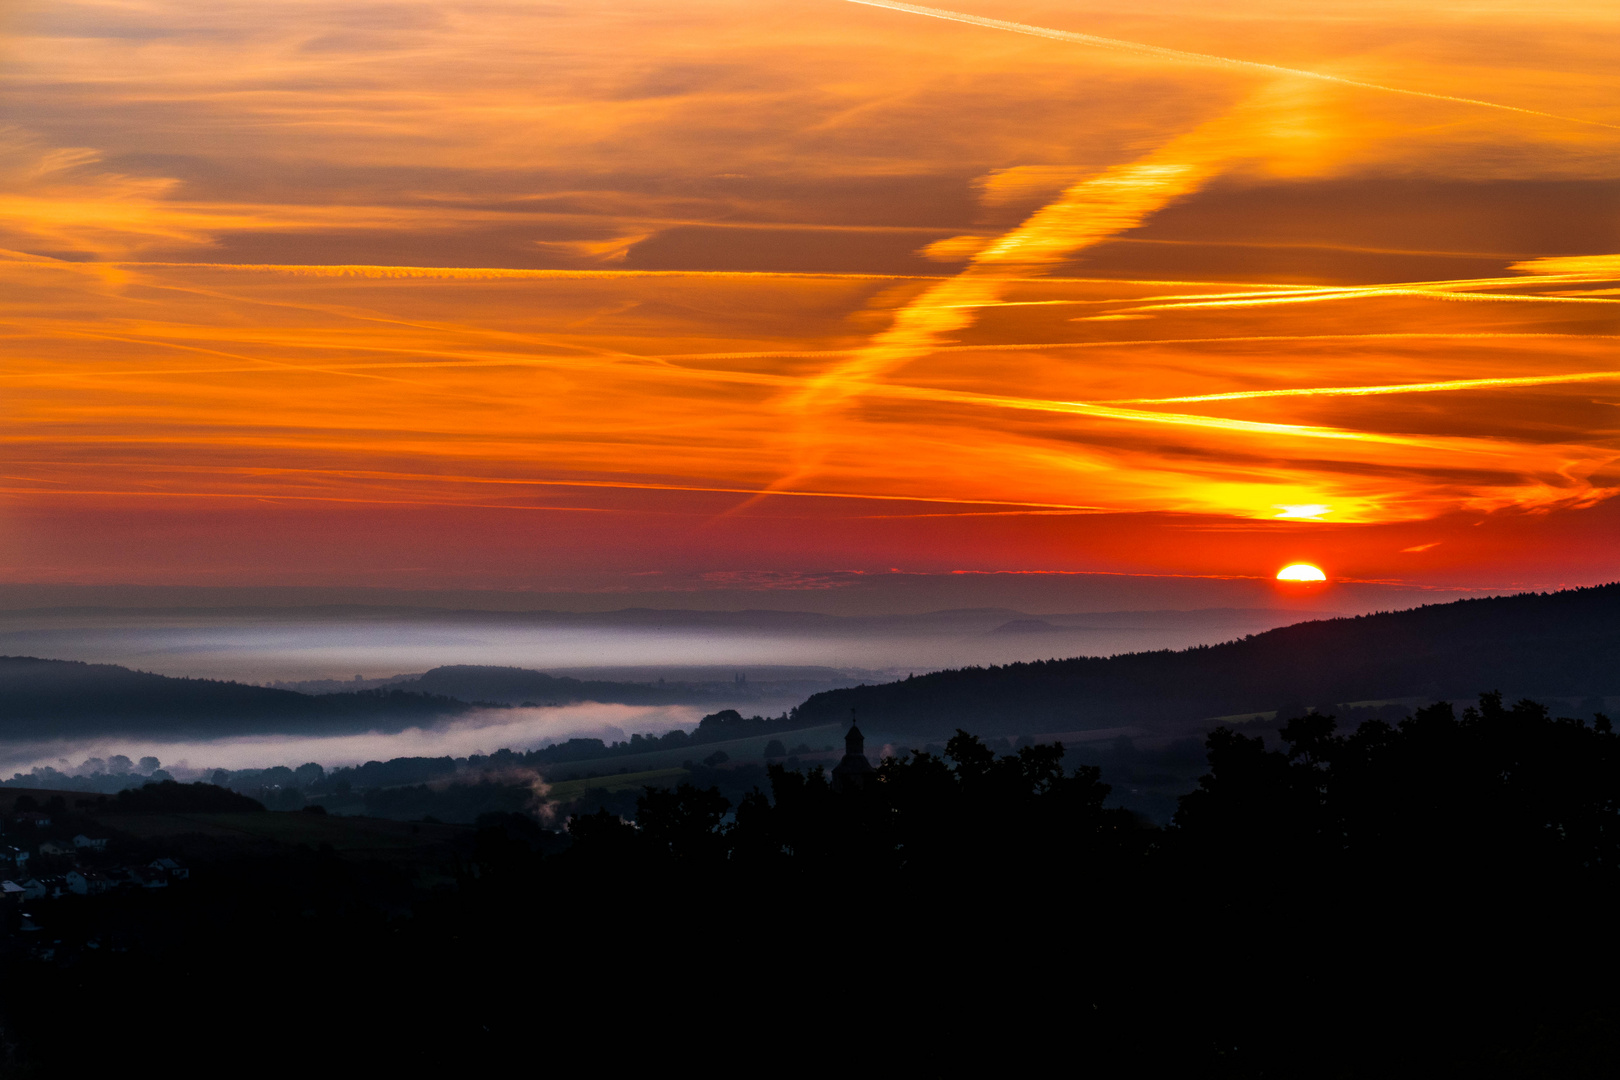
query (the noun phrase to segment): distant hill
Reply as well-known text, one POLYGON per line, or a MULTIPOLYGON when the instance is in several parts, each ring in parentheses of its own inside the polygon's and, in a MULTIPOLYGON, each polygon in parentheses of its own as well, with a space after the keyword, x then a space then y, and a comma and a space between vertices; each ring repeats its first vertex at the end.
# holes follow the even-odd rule
POLYGON ((435 668, 415 678, 400 680, 393 684, 402 689, 448 696, 460 699, 519 704, 559 705, 593 700, 641 704, 663 704, 692 699, 691 692, 673 694, 654 684, 620 683, 553 676, 525 668, 477 665, 450 665, 435 668))
POLYGON ((508 704, 561 705, 590 701, 642 705, 661 705, 703 703, 718 700, 743 700, 771 692, 790 701, 827 685, 830 680, 819 680, 819 686, 807 680, 775 685, 769 683, 754 687, 728 682, 720 685, 688 682, 637 682, 581 679, 510 666, 451 665, 435 668, 419 676, 393 680, 388 685, 393 689, 452 697, 462 700, 508 704), (797 684, 798 692, 787 696, 797 684))
POLYGON ((1271 710, 1289 702, 1325 708, 1335 703, 1403 697, 1464 698, 1495 688, 1513 696, 1578 696, 1620 694, 1620 583, 1598 587, 1468 600, 1401 611, 1301 623, 1218 645, 1102 658, 1082 658, 944 671, 887 684, 829 691, 811 696, 794 714, 801 723, 847 722, 853 708, 863 726, 900 734, 933 735, 960 727, 983 734, 1011 734, 1108 728, 1125 723, 1175 724, 1248 711, 1271 710))
POLYGON ((168 677, 110 665, 21 657, 0 657, 0 739, 67 737, 91 734, 200 734, 212 736, 251 732, 330 731, 340 727, 399 728, 470 709, 471 705, 446 697, 393 688, 316 696, 231 682, 168 677))

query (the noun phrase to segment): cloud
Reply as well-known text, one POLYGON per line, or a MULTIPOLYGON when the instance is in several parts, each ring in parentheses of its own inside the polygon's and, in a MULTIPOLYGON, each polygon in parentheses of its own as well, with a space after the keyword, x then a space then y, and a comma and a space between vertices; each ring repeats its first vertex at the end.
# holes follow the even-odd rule
MULTIPOLYGON (((430 0, 379 20, 374 4, 100 5, 64 0, 6 22, 8 119, 0 202, 4 559, 11 575, 36 580, 415 580, 457 584, 683 566, 695 572, 893 564, 897 551, 944 566, 1069 565, 1102 558, 1154 571, 1239 558, 1181 538, 1183 529, 1367 530, 1366 559, 1404 573, 1379 525, 1592 505, 1620 485, 1611 407, 1590 400, 1612 370, 1615 256, 1568 253, 1620 250, 1607 214, 1616 161, 1607 129, 1335 83, 1318 75, 1607 119, 1617 91, 1607 11, 1483 8, 1462 22, 1407 6, 1333 15, 1286 5, 1221 13, 1189 2, 1088 17, 1112 54, 1146 36, 1186 47, 1116 64, 1036 36, 839 6, 487 3, 472 15, 430 0), (1273 521, 1276 506, 1330 505, 1322 521, 1273 521)), ((1545 514, 1547 533, 1492 549, 1561 557, 1579 515, 1545 514)))
POLYGON ((1511 265, 1511 269, 1524 273, 1540 275, 1560 275, 1583 280, 1608 281, 1620 279, 1620 255, 1587 255, 1575 256, 1544 257, 1516 262, 1511 265))
POLYGON ((641 232, 599 240, 553 241, 535 241, 535 245, 547 251, 590 262, 623 262, 633 247, 650 237, 653 233, 641 232))
POLYGON ((975 181, 981 202, 989 207, 999 207, 1034 199, 1045 201, 1075 183, 1086 178, 1084 172, 1072 166, 1052 165, 1020 165, 993 171, 975 181))
POLYGON ((1181 62, 1218 65, 1246 69, 1269 75, 1282 75, 1334 83, 1349 87, 1511 112, 1548 119, 1620 130, 1620 126, 1589 119, 1568 117, 1505 104, 1361 81, 1325 73, 1253 61, 1193 52, 1042 27, 887 0, 846 0, 851 3, 881 8, 1138 55, 1181 62))
POLYGON ((933 261, 951 263, 968 261, 982 251, 990 241, 990 238, 976 235, 960 235, 934 241, 919 250, 919 254, 933 261))

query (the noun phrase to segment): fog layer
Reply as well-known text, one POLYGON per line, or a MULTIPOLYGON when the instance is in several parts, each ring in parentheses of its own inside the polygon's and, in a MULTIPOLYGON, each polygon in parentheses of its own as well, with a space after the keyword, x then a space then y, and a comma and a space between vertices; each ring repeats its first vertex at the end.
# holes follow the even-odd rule
POLYGON ((1215 643, 1321 615, 1312 611, 1223 608, 1197 611, 1108 612, 1034 617, 1011 609, 979 609, 908 616, 857 618, 790 612, 627 611, 590 614, 401 611, 397 610, 122 612, 68 610, 6 613, 0 617, 0 653, 117 664, 161 674, 255 682, 388 677, 449 664, 511 665, 558 673, 587 668, 605 678, 613 668, 635 668, 637 679, 684 678, 682 669, 720 667, 742 674, 766 666, 816 666, 879 676, 960 666, 1077 655, 1104 655, 1215 643))
POLYGON ((395 733, 370 732, 323 736, 254 735, 230 738, 165 740, 124 737, 27 743, 0 743, 0 774, 7 777, 42 766, 75 775, 89 759, 110 759, 120 754, 131 759, 157 757, 164 770, 180 780, 199 779, 217 768, 236 769, 317 763, 327 768, 406 756, 457 757, 492 752, 503 747, 521 751, 578 736, 624 741, 632 733, 660 734, 673 728, 691 729, 701 719, 702 709, 682 706, 644 707, 595 703, 565 707, 481 710, 455 720, 395 733))

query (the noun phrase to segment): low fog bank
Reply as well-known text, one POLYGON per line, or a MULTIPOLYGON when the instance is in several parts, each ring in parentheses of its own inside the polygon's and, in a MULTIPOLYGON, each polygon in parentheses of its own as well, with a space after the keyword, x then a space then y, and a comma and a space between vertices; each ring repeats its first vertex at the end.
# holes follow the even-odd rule
POLYGON ((50 788, 53 777, 102 778, 94 790, 114 791, 153 779, 208 780, 217 769, 235 770, 318 764, 327 769, 401 757, 463 757, 487 754, 501 748, 528 750, 576 738, 627 739, 628 733, 653 734, 695 727, 705 710, 686 706, 641 707, 609 704, 584 704, 563 707, 479 710, 449 722, 392 733, 377 732, 302 736, 255 735, 212 739, 143 739, 118 736, 69 741, 0 744, 0 773, 9 783, 50 788))
POLYGON ((742 611, 730 612, 630 610, 588 614, 343 608, 167 611, 61 609, 0 612, 0 654, 115 664, 166 675, 272 684, 360 682, 367 686, 447 664, 508 665, 560 674, 589 671, 597 678, 703 680, 715 671, 744 676, 756 685, 737 704, 774 710, 851 678, 872 681, 945 668, 1082 655, 1100 656, 1210 644, 1337 612, 1240 608, 1033 615, 1014 609, 988 608, 902 616, 846 617, 803 612, 742 611), (794 682, 771 700, 761 699, 760 682, 794 682))

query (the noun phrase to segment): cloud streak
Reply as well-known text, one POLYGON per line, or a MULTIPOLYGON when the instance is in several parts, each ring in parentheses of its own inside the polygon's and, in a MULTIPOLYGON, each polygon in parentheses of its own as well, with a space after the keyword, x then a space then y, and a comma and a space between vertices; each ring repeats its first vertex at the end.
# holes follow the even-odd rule
POLYGON ((1320 387, 1240 391, 1179 397, 1127 399, 1109 404, 1170 404, 1294 397, 1337 396, 1353 397, 1411 393, 1439 393, 1473 390, 1495 390, 1520 387, 1560 385, 1570 383, 1620 381, 1620 370, 1610 370, 1538 376, 1517 376, 1475 379, 1457 379, 1434 382, 1341 387, 1320 387))
POLYGON ((904 20, 840 6, 493 1, 468 10, 426 0, 408 18, 351 0, 208 8, 162 0, 119 8, 62 0, 8 21, 0 198, 0 444, 5 450, 0 559, 19 580, 378 582, 530 587, 635 573, 871 568, 1054 567, 1263 574, 1338 535, 1332 556, 1367 577, 1450 573, 1539 551, 1538 583, 1579 557, 1613 568, 1595 525, 1620 478, 1611 386, 1618 234, 1608 212, 1616 169, 1609 131, 1503 111, 1500 101, 1609 120, 1616 25, 1604 9, 1477 10, 1462 24, 1416 8, 1358 10, 1352 23, 1286 0, 1247 20, 1178 0, 1144 11, 1094 14, 1091 37, 1008 22, 1005 0, 984 0, 984 18, 903 5, 904 20), (1001 30, 1104 49, 1151 64, 1089 64, 1001 30), (1182 52, 1137 44, 1170 23, 1182 52), (1486 103, 1424 91, 1491 86, 1486 103), (1276 518, 1285 506, 1329 508, 1311 520, 1276 518), (1229 58, 1292 56, 1286 69, 1229 58), (1444 540, 1419 560, 1401 549, 1444 540))
POLYGON ((1315 80, 1355 88, 1515 113, 1541 118, 1617 130, 1620 126, 1593 120, 1566 116, 1471 98, 1440 94, 1351 79, 1325 73, 1221 56, 1186 51, 990 18, 890 0, 846 0, 851 3, 924 16, 932 18, 1138 55, 1187 63, 1208 64, 1249 70, 1274 76, 1278 75, 1315 80))

